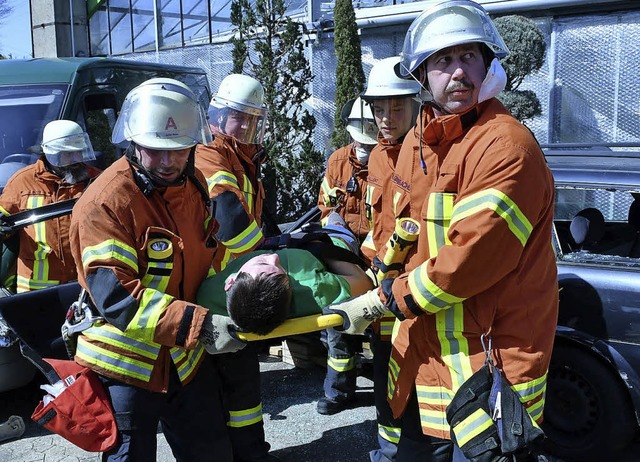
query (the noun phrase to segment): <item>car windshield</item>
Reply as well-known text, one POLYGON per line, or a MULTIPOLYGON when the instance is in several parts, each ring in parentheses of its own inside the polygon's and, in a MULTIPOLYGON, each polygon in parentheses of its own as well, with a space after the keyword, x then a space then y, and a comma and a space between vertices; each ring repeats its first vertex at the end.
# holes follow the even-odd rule
POLYGON ((43 128, 47 123, 60 117, 62 106, 68 86, 64 85, 23 85, 19 86, 0 86, 0 120, 10 122, 0 124, 0 162, 12 154, 31 154, 40 152, 40 145, 43 128))
POLYGON ((561 260, 577 262, 596 261, 606 263, 639 264, 638 234, 640 230, 640 194, 638 189, 615 188, 611 186, 603 187, 586 187, 567 184, 557 184, 555 210, 556 250, 561 260))

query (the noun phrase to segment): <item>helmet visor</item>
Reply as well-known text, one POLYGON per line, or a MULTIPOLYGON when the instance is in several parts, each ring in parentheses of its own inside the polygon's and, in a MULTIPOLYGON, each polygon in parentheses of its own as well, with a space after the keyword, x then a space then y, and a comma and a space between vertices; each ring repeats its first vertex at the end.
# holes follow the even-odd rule
POLYGON ((112 139, 113 144, 121 145, 127 141, 132 141, 139 145, 150 149, 161 150, 177 150, 191 147, 199 143, 206 144, 211 141, 211 135, 205 114, 200 105, 179 87, 175 88, 167 85, 161 86, 150 86, 139 91, 132 91, 126 98, 113 130, 112 139))
POLYGON ((263 140, 266 122, 266 110, 256 112, 255 110, 245 111, 234 109, 226 105, 222 105, 215 101, 210 104, 208 113, 209 117, 209 123, 213 131, 233 137, 239 142, 245 144, 261 144, 263 140))
POLYGON ((95 160, 95 155, 89 138, 86 133, 79 133, 58 138, 42 144, 42 148, 46 158, 49 163, 57 167, 64 167, 75 164, 95 160))

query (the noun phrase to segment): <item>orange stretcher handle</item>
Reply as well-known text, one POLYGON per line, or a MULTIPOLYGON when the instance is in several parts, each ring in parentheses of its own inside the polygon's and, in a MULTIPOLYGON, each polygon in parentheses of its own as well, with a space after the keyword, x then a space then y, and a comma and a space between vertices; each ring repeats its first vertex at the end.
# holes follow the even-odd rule
POLYGON ((265 335, 259 335, 254 333, 240 332, 237 333, 238 338, 244 341, 249 341, 262 340, 286 336, 301 334, 338 326, 343 324, 343 317, 339 314, 334 314, 322 315, 318 314, 295 318, 288 319, 269 333, 265 335))

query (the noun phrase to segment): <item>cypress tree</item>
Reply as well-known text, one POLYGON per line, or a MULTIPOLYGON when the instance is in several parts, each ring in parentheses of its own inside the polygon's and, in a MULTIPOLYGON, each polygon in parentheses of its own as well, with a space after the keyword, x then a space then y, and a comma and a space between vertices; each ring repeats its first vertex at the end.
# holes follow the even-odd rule
POLYGON ((332 146, 336 149, 349 143, 350 137, 340 117, 342 107, 347 101, 356 97, 364 90, 365 77, 362 65, 361 43, 355 18, 353 3, 349 0, 336 0, 334 8, 334 46, 337 60, 336 71, 336 81, 334 127, 331 140, 332 146))

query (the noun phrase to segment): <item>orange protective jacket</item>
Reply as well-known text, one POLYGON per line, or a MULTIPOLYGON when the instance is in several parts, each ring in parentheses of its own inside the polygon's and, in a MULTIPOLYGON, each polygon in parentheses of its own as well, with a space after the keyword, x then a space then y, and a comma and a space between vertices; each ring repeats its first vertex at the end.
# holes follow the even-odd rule
POLYGON ((215 215, 220 227, 217 233, 218 240, 226 249, 225 262, 233 255, 242 255, 253 250, 263 241, 262 224, 262 212, 265 195, 260 173, 261 159, 255 159, 256 156, 260 157, 261 145, 238 143, 234 138, 217 132, 213 141, 207 145, 197 145, 195 157, 195 165, 205 176, 210 196, 216 203, 215 215))
MULTIPOLYGON (((107 320, 84 331, 79 338, 75 360, 101 374, 151 391, 162 392, 167 391, 172 361, 182 383, 192 380, 207 352, 198 339, 207 310, 194 303, 199 285, 210 274, 217 243, 213 237, 214 224, 202 193, 191 179, 179 186, 157 187, 146 196, 136 183, 133 167, 124 156, 106 169, 87 190, 74 207, 70 233, 71 249, 78 266, 79 283, 88 290, 97 311, 107 320)), ((196 169, 196 180, 200 182, 204 191, 205 179, 196 169)))
MULTIPOLYGON (((369 263, 373 263, 374 257, 378 256, 382 260, 386 247, 387 241, 394 231, 395 225, 394 195, 391 186, 391 182, 401 147, 401 143, 391 143, 380 134, 378 134, 378 143, 372 150, 369 160, 369 167, 367 181, 367 190, 365 198, 367 210, 371 210, 371 230, 362 244, 361 251, 369 263)), ((394 313, 388 313, 380 319, 372 323, 372 328, 380 337, 381 341, 390 341, 395 319, 394 313)))
POLYGON ((395 225, 394 195, 391 184, 401 146, 401 143, 392 144, 381 135, 378 135, 378 143, 373 149, 370 156, 367 183, 367 191, 366 195, 367 209, 371 211, 372 229, 360 249, 370 262, 377 255, 382 258, 379 252, 383 250, 389 238, 394 231, 395 225))
MULTIPOLYGON (((69 228, 71 221, 71 214, 25 227, 19 231, 19 252, 17 264, 17 292, 25 292, 62 284, 77 279, 76 268, 71 253, 69 242, 69 228)), ((88 181, 71 185, 64 183, 62 179, 47 169, 43 160, 41 159, 17 172, 8 181, 0 197, 0 212, 8 215, 80 196, 86 188, 88 181)), ((96 177, 101 171, 91 166, 87 166, 90 178, 96 177)))
POLYGON ((342 147, 331 154, 327 162, 327 168, 319 191, 318 206, 321 211, 321 219, 326 218, 333 209, 341 215, 353 233, 362 241, 370 231, 370 225, 369 215, 364 198, 367 188, 367 175, 368 169, 367 164, 358 161, 355 152, 355 144, 353 143, 342 147), (358 188, 353 192, 347 192, 347 184, 353 177, 358 188))
POLYGON ((547 372, 554 339, 558 310, 557 270, 551 244, 554 197, 553 179, 540 148, 529 130, 512 117, 499 101, 491 98, 463 115, 451 115, 435 118, 431 108, 423 108, 424 125, 411 130, 404 141, 393 178, 394 192, 398 193, 397 216, 409 216, 421 222, 418 244, 409 255, 404 275, 382 284, 383 300, 404 320, 397 323, 389 369, 389 400, 395 416, 401 415, 412 392, 416 390, 424 433, 441 438, 451 438, 444 410, 462 383, 483 365, 485 358, 480 338, 483 333, 490 335, 492 356, 535 420, 542 420, 547 372), (426 173, 420 163, 420 136, 426 173))

